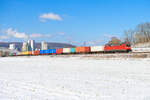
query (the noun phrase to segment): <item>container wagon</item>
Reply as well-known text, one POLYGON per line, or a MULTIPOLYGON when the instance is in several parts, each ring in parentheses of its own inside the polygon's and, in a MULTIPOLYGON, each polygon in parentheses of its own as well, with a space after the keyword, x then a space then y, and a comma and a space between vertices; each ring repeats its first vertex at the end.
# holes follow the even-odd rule
POLYGON ((40 55, 40 52, 41 51, 37 50, 33 52, 33 55, 37 56, 35 55, 40 55))
POLYGON ((63 54, 70 54, 70 48, 63 48, 63 54))
POLYGON ((51 55, 56 54, 56 49, 50 49, 49 52, 51 55))
POLYGON ((90 47, 91 53, 103 53, 104 51, 104 46, 92 46, 90 47))
POLYGON ((76 47, 75 50, 75 52, 79 54, 80 53, 90 53, 90 47, 76 47))
POLYGON ((70 48, 70 53, 73 54, 75 53, 75 48, 70 48))
POLYGON ((63 54, 63 48, 57 48, 56 50, 56 54, 59 54, 57 55, 62 54, 63 54))

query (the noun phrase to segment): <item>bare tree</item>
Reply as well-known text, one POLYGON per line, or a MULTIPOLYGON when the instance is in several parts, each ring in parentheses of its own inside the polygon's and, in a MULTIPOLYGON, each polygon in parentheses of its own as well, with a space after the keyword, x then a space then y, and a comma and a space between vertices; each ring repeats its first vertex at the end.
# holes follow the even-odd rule
POLYGON ((126 41, 132 44, 134 44, 148 42, 150 41, 150 23, 149 22, 145 22, 147 23, 139 24, 137 25, 135 29, 131 29, 124 32, 124 41, 126 41))
POLYGON ((134 35, 135 34, 134 30, 130 30, 132 29, 125 31, 124 34, 124 41, 128 43, 133 44, 135 42, 134 35))

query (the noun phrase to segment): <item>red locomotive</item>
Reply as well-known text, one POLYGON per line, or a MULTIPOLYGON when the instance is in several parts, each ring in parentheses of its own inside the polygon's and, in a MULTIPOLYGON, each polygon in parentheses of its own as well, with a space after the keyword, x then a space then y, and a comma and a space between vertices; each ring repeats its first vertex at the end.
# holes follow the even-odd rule
POLYGON ((131 51, 131 47, 130 44, 126 43, 122 43, 120 44, 106 44, 104 48, 104 52, 130 52, 131 51))

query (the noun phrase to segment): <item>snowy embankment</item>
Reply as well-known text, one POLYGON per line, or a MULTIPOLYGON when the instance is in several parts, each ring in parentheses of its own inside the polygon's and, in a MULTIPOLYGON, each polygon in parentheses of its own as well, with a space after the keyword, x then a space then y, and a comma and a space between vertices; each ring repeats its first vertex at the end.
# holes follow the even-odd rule
POLYGON ((150 100, 150 59, 144 59, 112 60, 101 60, 82 58, 81 60, 80 57, 53 57, 45 56, 43 57, 12 57, 0 58, 0 100, 150 100))

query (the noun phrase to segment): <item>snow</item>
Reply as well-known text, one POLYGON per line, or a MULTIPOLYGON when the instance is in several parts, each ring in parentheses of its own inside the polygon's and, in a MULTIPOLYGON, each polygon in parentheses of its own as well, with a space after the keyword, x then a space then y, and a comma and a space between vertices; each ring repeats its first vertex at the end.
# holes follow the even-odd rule
POLYGON ((150 100, 150 58, 144 59, 122 59, 118 60, 109 59, 99 60, 92 58, 92 59, 76 57, 60 57, 39 56, 35 57, 12 57, 0 58, 0 100, 150 100))

